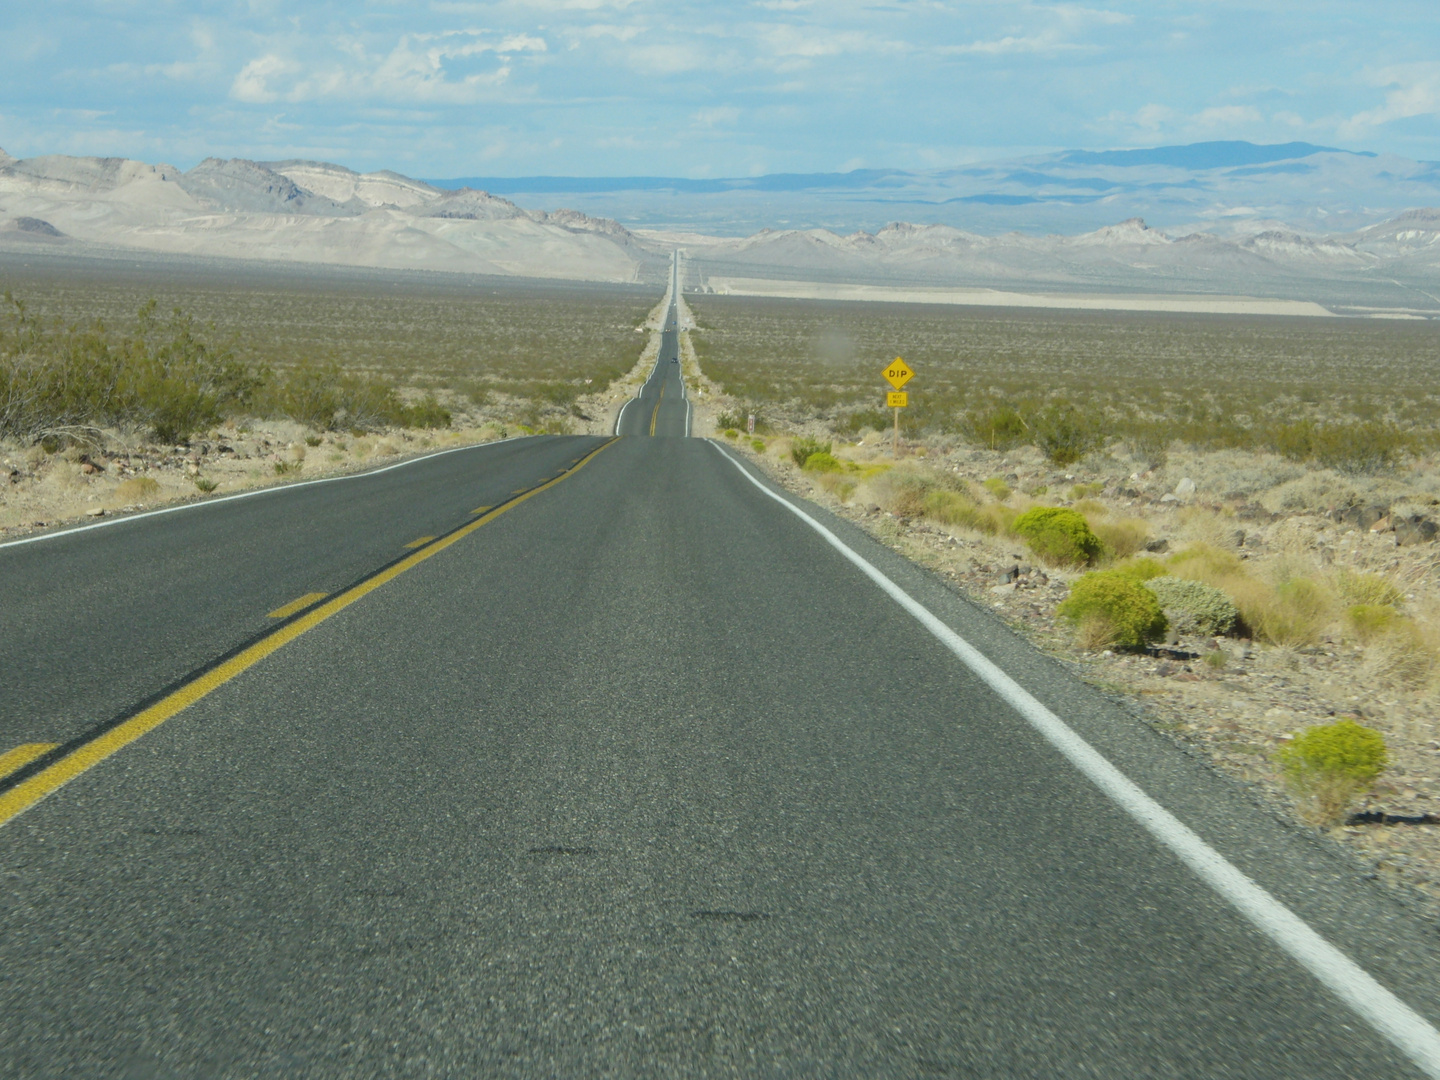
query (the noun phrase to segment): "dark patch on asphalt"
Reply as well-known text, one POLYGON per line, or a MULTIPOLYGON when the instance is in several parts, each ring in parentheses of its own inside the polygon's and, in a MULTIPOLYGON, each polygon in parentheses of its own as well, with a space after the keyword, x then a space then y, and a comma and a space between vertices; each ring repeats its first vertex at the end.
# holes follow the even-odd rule
POLYGON ((578 857, 595 855, 597 853, 595 848, 587 846, 575 847, 552 845, 551 846, 533 847, 528 850, 528 854, 535 855, 564 856, 578 857))

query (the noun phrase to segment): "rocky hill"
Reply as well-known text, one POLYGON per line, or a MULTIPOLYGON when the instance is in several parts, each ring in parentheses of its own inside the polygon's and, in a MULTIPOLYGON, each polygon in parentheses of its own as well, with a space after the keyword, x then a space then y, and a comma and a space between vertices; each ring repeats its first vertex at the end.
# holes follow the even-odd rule
MULTIPOLYGON (((891 223, 873 230, 763 229, 742 237, 628 228, 615 220, 572 209, 527 209, 500 195, 471 187, 448 188, 387 171, 361 174, 326 162, 206 159, 191 170, 118 158, 41 157, 18 160, 0 151, 0 247, 45 246, 77 253, 140 249, 152 253, 617 282, 660 281, 673 248, 685 249, 688 287, 707 288, 718 278, 1080 292, 1239 295, 1311 301, 1348 314, 1440 316, 1440 209, 1408 209, 1362 227, 1327 232, 1254 217, 1245 229, 1157 229, 1136 216, 1071 236, 1012 231, 993 236, 944 224, 891 223)), ((1058 158, 1038 177, 1076 171, 1176 170, 1184 165, 1149 151, 1058 158)), ((1288 163, 1248 160, 1228 172, 1273 170, 1288 163)), ((1308 157, 1341 155, 1348 166, 1367 157, 1314 148, 1308 157)), ((1006 184, 1038 184, 1010 172, 1006 184)))

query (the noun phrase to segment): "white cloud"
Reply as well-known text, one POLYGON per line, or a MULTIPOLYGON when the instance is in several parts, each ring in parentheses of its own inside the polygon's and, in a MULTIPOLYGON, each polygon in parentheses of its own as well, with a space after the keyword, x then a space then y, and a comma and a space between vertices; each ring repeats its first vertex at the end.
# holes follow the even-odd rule
POLYGON ((1393 121, 1421 116, 1440 116, 1440 64, 1432 62, 1392 66, 1376 72, 1372 80, 1375 86, 1395 87, 1387 93, 1384 104, 1378 108, 1359 112, 1339 125, 1338 130, 1343 137, 1351 138, 1363 136, 1375 128, 1393 121))
POLYGON ((245 65, 233 81, 229 95, 236 100, 249 103, 269 103, 278 100, 280 95, 270 87, 271 80, 286 75, 298 67, 273 53, 256 58, 245 65))
POLYGON ((1261 123, 1264 119, 1259 110, 1252 106, 1240 105, 1232 105, 1207 108, 1191 117, 1188 125, 1193 129, 1232 129, 1238 126, 1261 123))
POLYGON ((346 61, 303 73, 300 64, 271 52, 246 64, 231 86, 231 98, 251 103, 326 101, 381 101, 398 104, 470 104, 484 99, 488 91, 509 81, 516 55, 548 52, 545 39, 524 32, 496 37, 474 28, 404 36, 385 56, 370 55, 359 41, 347 40, 334 43, 346 61), (486 69, 458 75, 452 70, 457 62, 470 66, 478 59, 491 60, 486 69))
POLYGON ((988 41, 976 41, 967 44, 941 47, 935 51, 943 55, 1000 55, 1018 53, 1044 53, 1079 49, 1083 46, 1061 40, 1055 32, 1040 35, 1025 37, 1008 36, 988 41))
POLYGON ((690 118, 693 126, 703 128, 714 128, 718 126, 732 126, 739 121, 741 113, 738 108, 726 106, 700 109, 692 113, 690 118))

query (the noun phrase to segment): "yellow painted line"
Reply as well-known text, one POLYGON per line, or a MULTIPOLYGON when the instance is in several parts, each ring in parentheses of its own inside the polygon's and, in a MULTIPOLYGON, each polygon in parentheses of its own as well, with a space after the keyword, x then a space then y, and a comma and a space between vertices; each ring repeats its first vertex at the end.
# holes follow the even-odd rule
POLYGON ((434 540, 435 536, 422 536, 404 545, 405 549, 413 549, 422 547, 426 544, 434 540))
POLYGON ((306 594, 287 604, 268 613, 267 617, 277 619, 287 618, 325 598, 329 594, 324 592, 313 592, 306 594))
POLYGON ((479 514, 487 512, 494 507, 486 505, 488 506, 482 506, 472 511, 471 514, 479 514))
POLYGON ((64 758, 0 795, 0 825, 3 825, 52 792, 158 726, 326 620, 535 495, 549 489, 580 470, 616 440, 611 439, 593 451, 563 475, 539 485, 421 549, 276 630, 208 672, 77 749, 64 758))
POLYGON ((37 758, 55 748, 56 743, 32 743, 21 745, 5 753, 0 755, 0 778, 11 774, 37 758))
POLYGON ((653 437, 655 434, 656 424, 660 407, 663 402, 665 387, 664 383, 662 382, 661 392, 654 410, 652 416, 649 433, 653 437))

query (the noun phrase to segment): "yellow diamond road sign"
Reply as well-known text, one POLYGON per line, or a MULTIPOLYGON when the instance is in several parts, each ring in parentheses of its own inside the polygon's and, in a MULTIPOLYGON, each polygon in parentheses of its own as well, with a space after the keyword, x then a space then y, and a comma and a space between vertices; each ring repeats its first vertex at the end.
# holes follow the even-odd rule
POLYGON ((898 357, 884 369, 884 377, 899 391, 913 376, 913 371, 898 357))

